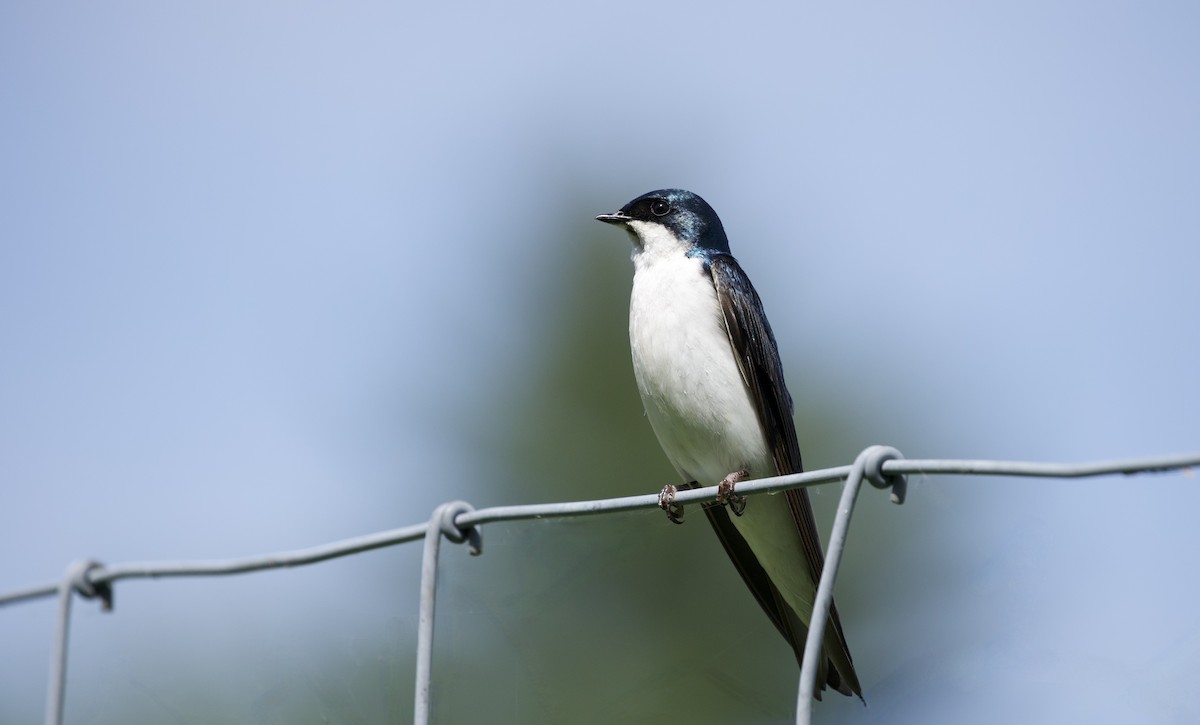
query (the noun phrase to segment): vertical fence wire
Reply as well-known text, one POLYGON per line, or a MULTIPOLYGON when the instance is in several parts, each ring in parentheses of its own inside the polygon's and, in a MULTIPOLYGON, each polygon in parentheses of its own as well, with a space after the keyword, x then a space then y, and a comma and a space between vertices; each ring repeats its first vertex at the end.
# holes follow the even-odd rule
POLYGON ((815 598, 807 635, 799 682, 796 712, 796 725, 810 725, 812 717, 812 705, 817 686, 816 682, 824 652, 824 635, 833 601, 833 591, 848 533, 850 521, 863 480, 868 479, 879 488, 891 487, 893 491, 892 501, 898 504, 903 502, 906 484, 901 475, 889 476, 883 472, 883 464, 890 460, 902 459, 902 454, 897 449, 881 446, 871 446, 858 455, 844 486, 829 539, 828 549, 815 598))
POLYGON ((94 583, 89 578, 89 573, 101 567, 98 562, 86 560, 74 562, 68 567, 57 587, 57 612, 51 652, 50 666, 44 722, 48 725, 61 725, 65 701, 70 621, 73 597, 77 593, 86 598, 99 598, 105 611, 112 610, 112 588, 106 583, 94 583))
POLYGON ((474 511, 473 507, 461 500, 440 505, 434 512, 429 522, 425 533, 421 575, 416 674, 415 673, 414 725, 428 725, 431 714, 432 663, 435 626, 437 575, 441 540, 443 536, 457 544, 467 540, 472 555, 479 555, 482 550, 482 541, 478 526, 462 527, 457 523, 458 516, 474 511))
POLYGON ((428 725, 431 713, 430 692, 432 673, 432 658, 436 599, 437 569, 442 533, 434 517, 430 522, 425 536, 421 572, 416 674, 415 675, 414 725, 428 725))
POLYGON ((46 725, 60 725, 63 720, 63 710, 65 699, 66 673, 68 661, 68 641, 71 609, 74 591, 70 582, 65 579, 60 585, 58 593, 56 625, 52 645, 48 686, 44 721, 46 725))

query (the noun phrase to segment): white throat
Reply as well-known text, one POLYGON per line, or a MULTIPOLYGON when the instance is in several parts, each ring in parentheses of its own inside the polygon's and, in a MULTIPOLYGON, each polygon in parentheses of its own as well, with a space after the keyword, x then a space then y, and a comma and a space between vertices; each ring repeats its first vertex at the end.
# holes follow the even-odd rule
POLYGON ((687 244, 682 242, 664 225, 653 222, 635 220, 626 223, 630 230, 636 237, 632 257, 635 264, 635 272, 662 261, 683 258, 688 248, 687 244))

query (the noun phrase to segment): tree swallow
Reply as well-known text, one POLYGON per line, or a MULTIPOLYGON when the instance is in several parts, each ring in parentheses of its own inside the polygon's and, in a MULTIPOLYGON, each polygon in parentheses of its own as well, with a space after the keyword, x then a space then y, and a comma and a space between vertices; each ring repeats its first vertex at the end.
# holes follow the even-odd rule
MULTIPOLYGON (((802 464, 792 412, 792 400, 786 388, 776 343, 756 290, 731 253, 723 226, 715 211, 699 196, 686 190, 668 189, 643 194, 614 213, 597 216, 598 221, 624 226, 633 240, 634 277, 630 305, 630 339, 634 372, 647 417, 663 449, 687 487, 720 485, 717 503, 706 505, 706 515, 747 586, 801 661, 824 557, 806 490, 790 490, 779 496, 760 496, 748 503, 733 490, 739 480, 802 472, 802 464)), ((836 609, 832 606, 824 638, 822 666, 817 679, 817 698, 826 685, 843 694, 862 694, 836 609)), ((678 522, 683 509, 673 501, 675 486, 667 486, 659 497, 671 520, 678 522)))

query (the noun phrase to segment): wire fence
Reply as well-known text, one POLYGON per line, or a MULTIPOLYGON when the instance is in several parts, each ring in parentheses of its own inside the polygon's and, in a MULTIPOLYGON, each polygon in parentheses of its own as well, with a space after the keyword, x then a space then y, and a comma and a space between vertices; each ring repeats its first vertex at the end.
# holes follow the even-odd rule
MULTIPOLYGON (((487 523, 588 516, 659 507, 659 495, 653 494, 589 501, 494 507, 476 510, 470 504, 456 500, 438 506, 427 522, 302 549, 236 559, 135 563, 107 565, 92 560, 73 562, 59 580, 0 594, 0 606, 39 598, 58 597, 58 611, 54 630, 44 723, 62 725, 65 695, 71 605, 75 596, 100 600, 102 608, 111 610, 113 584, 121 579, 227 575, 306 565, 417 540, 424 540, 420 591, 414 717, 415 725, 428 725, 431 706, 431 677, 439 552, 442 539, 468 544, 472 555, 482 554, 481 526, 487 523)), ((834 521, 808 632, 797 695, 796 723, 810 724, 821 642, 853 510, 863 481, 891 492, 891 500, 899 505, 905 500, 907 475, 975 475, 1067 478, 1164 472, 1200 466, 1200 453, 1132 460, 1064 464, 990 460, 906 459, 894 448, 873 445, 860 453, 852 465, 738 483, 737 493, 751 495, 846 481, 834 521)), ((676 503, 711 501, 716 497, 717 486, 677 491, 676 503)))

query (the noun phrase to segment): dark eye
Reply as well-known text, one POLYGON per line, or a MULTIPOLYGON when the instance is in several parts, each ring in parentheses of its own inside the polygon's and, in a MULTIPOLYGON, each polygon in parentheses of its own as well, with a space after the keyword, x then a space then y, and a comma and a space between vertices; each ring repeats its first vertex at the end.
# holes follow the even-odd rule
POLYGON ((671 206, 667 201, 660 199, 653 201, 650 206, 650 211, 656 216, 664 216, 671 211, 671 206))

